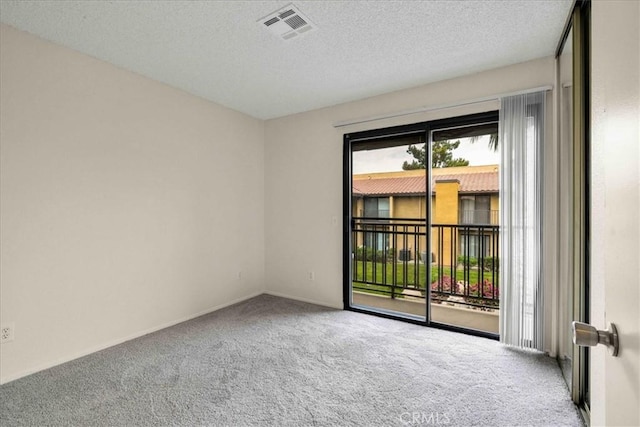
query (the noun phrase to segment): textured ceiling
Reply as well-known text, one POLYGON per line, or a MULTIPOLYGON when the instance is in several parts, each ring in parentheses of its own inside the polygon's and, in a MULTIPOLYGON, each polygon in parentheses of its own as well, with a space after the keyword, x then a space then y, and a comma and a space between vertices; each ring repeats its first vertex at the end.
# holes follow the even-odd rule
POLYGON ((316 30, 288 41, 281 40, 263 28, 257 20, 286 5, 288 1, 12 1, 0 0, 0 17, 2 22, 258 118, 267 119, 323 107, 546 56, 552 56, 573 0, 388 1, 293 1, 295 5, 317 26, 316 30))

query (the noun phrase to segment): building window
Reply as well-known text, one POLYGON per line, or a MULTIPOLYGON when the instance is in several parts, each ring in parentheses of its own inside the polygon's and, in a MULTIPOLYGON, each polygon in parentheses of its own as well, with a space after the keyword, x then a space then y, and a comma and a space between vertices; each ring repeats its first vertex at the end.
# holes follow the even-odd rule
POLYGON ((489 256, 489 250, 490 240, 488 235, 468 234, 462 234, 460 237, 461 255, 467 257, 483 258, 489 256))
POLYGON ((364 198, 364 216, 367 218, 390 218, 390 205, 388 196, 383 198, 364 198))
MULTIPOLYGON (((364 218, 390 218, 390 205, 388 197, 382 197, 378 198, 374 197, 369 197, 364 199, 364 218)), ((382 250, 388 246, 388 233, 385 225, 381 225, 376 223, 377 224, 366 226, 373 231, 365 233, 365 246, 366 246, 375 250, 382 250)), ((380 221, 380 223, 386 224, 388 221, 380 221)))
POLYGON ((474 195, 470 196, 462 196, 460 199, 460 213, 459 224, 473 224, 477 225, 482 224, 497 224, 497 219, 498 211, 492 211, 491 208, 490 196, 485 196, 474 195))

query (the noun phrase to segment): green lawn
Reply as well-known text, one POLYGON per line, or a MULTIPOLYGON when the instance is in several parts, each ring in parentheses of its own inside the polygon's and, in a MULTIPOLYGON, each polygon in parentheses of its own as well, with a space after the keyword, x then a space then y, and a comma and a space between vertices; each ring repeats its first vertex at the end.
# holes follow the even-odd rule
MULTIPOLYGON (((414 287, 417 284, 419 288, 425 289, 426 281, 426 266, 423 264, 417 264, 417 273, 415 263, 398 263, 394 266, 396 267, 395 276, 396 280, 394 281, 393 263, 384 263, 367 261, 364 266, 364 276, 363 273, 363 261, 355 261, 355 278, 354 282, 371 282, 390 285, 394 283, 399 286, 404 287, 405 285, 414 287)), ((468 277, 465 279, 465 271, 462 269, 455 270, 456 281, 461 281, 465 280, 473 284, 479 282, 480 272, 477 270, 471 270, 467 271, 468 277)), ((439 276, 446 276, 453 277, 451 271, 451 267, 443 267, 440 272, 437 266, 431 268, 431 279, 429 283, 435 282, 439 276)), ((482 279, 493 282, 493 273, 485 271, 482 279)), ((389 289, 386 287, 381 287, 381 289, 389 289)))
MULTIPOLYGON (((353 290, 358 291, 374 294, 387 296, 391 296, 391 285, 387 286, 375 285, 359 282, 353 281, 353 290)), ((400 287, 396 286, 394 290, 394 295, 402 299, 401 293, 403 289, 400 285, 400 287)))

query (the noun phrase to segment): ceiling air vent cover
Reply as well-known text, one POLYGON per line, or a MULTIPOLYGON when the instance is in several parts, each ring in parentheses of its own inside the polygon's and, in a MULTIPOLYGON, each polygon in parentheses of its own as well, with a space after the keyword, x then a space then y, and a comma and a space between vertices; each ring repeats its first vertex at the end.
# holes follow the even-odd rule
POLYGON ((287 40, 294 38, 316 28, 307 17, 302 14, 293 4, 290 4, 259 20, 259 23, 282 39, 287 40))

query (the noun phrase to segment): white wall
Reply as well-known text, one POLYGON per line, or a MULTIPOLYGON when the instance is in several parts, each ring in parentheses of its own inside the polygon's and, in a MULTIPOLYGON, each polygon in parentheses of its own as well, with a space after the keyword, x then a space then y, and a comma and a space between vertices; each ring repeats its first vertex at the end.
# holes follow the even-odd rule
POLYGON ((592 2, 592 140, 592 144, 591 261, 591 324, 602 329, 610 322, 616 323, 619 329, 621 350, 618 358, 610 357, 602 345, 591 350, 591 425, 640 426, 640 264, 640 23, 640 1, 608 1, 592 2))
MULTIPOLYGON (((337 129, 332 126, 336 122, 396 112, 423 106, 453 103, 519 90, 554 84, 555 78, 554 58, 547 58, 516 65, 323 109, 267 121, 266 125, 265 160, 266 287, 268 292, 336 307, 342 307, 342 204, 343 133, 390 126, 497 109, 499 103, 491 102, 446 109, 337 129), (315 271, 315 281, 309 280, 309 271, 315 271)), ((547 156, 554 152, 552 97, 549 95, 548 110, 547 156)), ((547 292, 549 318, 552 312, 551 293, 547 292)), ((555 286, 553 273, 546 279, 549 287, 555 286)), ((545 206, 551 213, 556 211, 550 202, 545 206)), ((550 165, 548 173, 555 174, 555 165, 550 165)))
POLYGON ((263 292, 264 264, 264 122, 205 101, 150 80, 2 25, 0 34, 1 216, 1 322, 15 322, 15 341, 1 345, 1 378, 3 382, 256 294, 263 292))

